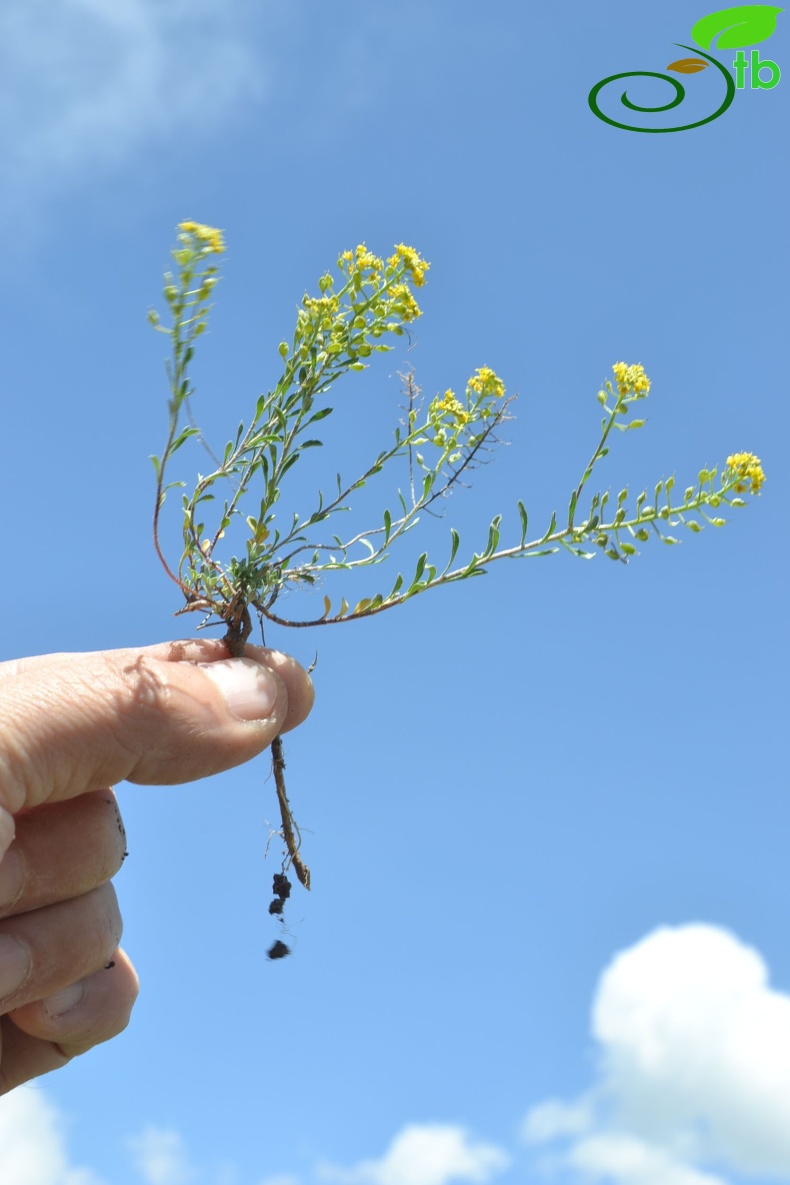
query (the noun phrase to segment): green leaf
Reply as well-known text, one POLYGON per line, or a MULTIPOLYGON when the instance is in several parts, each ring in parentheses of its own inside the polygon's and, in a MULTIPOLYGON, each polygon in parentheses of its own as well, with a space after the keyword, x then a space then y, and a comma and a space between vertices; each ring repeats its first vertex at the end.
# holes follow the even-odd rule
POLYGON ((185 427, 174 440, 171 446, 170 451, 171 456, 176 451, 189 439, 194 436, 199 434, 199 429, 192 427, 185 427))
POLYGON ((568 527, 572 528, 574 516, 577 503, 577 494, 575 490, 571 496, 568 514, 568 527))
POLYGON ((497 515, 490 524, 487 544, 485 549, 481 556, 482 561, 488 560, 493 554, 496 549, 500 536, 499 526, 501 522, 501 515, 497 515))
POLYGON ((311 440, 303 441, 299 442, 298 447, 299 449, 303 449, 313 447, 323 447, 323 442, 317 439, 309 439, 311 440))
POLYGON ((546 532, 540 542, 545 542, 548 538, 554 531, 556 527, 556 511, 552 516, 550 524, 546 532))
POLYGON ((387 508, 384 512, 383 520, 384 524, 384 546, 386 546, 389 541, 391 532, 392 520, 390 511, 387 508))
POLYGON ((517 503, 521 524, 522 531, 521 538, 521 547, 525 544, 528 526, 528 517, 526 509, 523 503, 519 500, 517 503))
POLYGON ((453 528, 451 528, 451 538, 452 542, 451 551, 446 570, 449 568, 453 561, 458 550, 460 541, 459 533, 453 528))
POLYGON ((332 413, 333 409, 331 407, 327 407, 315 413, 306 421, 305 426, 322 419, 332 413))
POLYGON ((720 34, 715 50, 735 49, 753 45, 768 39, 775 32, 777 15, 783 10, 778 7, 763 5, 744 5, 722 9, 708 15, 695 23, 691 31, 692 38, 704 49, 710 49, 715 37, 720 34))
POLYGON ((297 451, 288 456, 283 464, 279 475, 281 479, 287 472, 299 459, 299 452, 297 451))

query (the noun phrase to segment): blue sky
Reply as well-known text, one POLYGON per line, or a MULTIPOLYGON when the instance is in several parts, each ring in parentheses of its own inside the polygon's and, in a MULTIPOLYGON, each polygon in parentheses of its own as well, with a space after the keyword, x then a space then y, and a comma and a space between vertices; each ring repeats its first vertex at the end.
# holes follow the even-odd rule
MULTIPOLYGON (((653 383, 644 431, 619 439, 597 482, 636 491, 675 471, 680 489, 735 450, 758 453, 769 476, 763 494, 727 524, 669 547, 650 542, 629 566, 566 557, 494 566, 487 576, 344 628, 266 635, 307 665, 318 649, 315 711, 287 743, 289 784, 315 887, 291 903, 292 958, 270 965, 264 955, 276 932, 266 911, 274 862, 262 860, 274 800, 265 760, 186 788, 119 787, 131 854, 116 882, 142 991, 128 1032, 57 1074, 0 1100, 0 1178, 18 1185, 443 1185, 455 1182, 734 1185, 790 1180, 790 949, 787 942, 787 572, 780 509, 787 462, 787 78, 772 90, 743 90, 719 120, 681 135, 628 134, 593 118, 586 95, 597 80, 625 70, 664 70, 706 9, 683 3, 545 6, 294 0, 71 0, 7 0, 0 15, 0 136, 4 238, 2 391, 4 517, 3 656, 147 644, 190 629, 151 547, 152 468, 165 436, 164 341, 146 324, 178 222, 188 217, 224 228, 228 245, 217 306, 195 367, 195 412, 210 439, 223 441, 277 373, 276 343, 291 334, 297 301, 346 247, 413 243, 432 264, 412 353, 389 354, 345 390, 325 442, 347 471, 379 449, 398 416, 398 370, 408 360, 427 394, 461 384, 476 366, 492 365, 519 399, 507 446, 426 532, 439 549, 454 525, 471 552, 498 511, 515 540, 519 497, 537 524, 564 507, 599 436, 596 392, 615 361, 642 362, 653 383)), ((760 52, 790 70, 785 13, 760 52)), ((691 106, 717 94, 712 73, 685 77, 691 106)), ((314 491, 306 462, 293 498, 314 491)), ((344 595, 341 575, 320 591, 344 595)))

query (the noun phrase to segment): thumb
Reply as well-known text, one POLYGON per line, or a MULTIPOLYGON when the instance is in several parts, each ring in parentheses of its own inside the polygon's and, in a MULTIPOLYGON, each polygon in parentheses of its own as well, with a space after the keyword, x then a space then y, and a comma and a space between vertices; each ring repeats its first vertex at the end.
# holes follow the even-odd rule
MULTIPOLYGON (((307 673, 292 659, 273 651, 248 645, 245 659, 230 659, 222 641, 193 640, 141 648, 80 654, 58 654, 0 663, 0 815, 70 798, 126 779, 140 784, 176 784, 207 776, 245 762, 263 750, 279 732, 298 725, 310 711, 314 692, 307 673)), ((7 824, 0 824, 0 857, 10 841, 7 824)))

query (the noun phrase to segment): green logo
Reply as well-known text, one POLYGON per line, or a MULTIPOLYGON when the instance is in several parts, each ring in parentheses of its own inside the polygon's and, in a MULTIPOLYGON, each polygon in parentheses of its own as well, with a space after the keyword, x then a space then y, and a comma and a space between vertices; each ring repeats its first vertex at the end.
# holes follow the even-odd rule
POLYGON ((631 101, 624 90, 619 102, 630 111, 655 114, 680 106, 687 94, 681 83, 668 75, 652 71, 633 71, 612 75, 598 82, 589 92, 588 105, 595 116, 614 127, 634 132, 653 133, 679 132, 699 127, 716 119, 730 107, 737 90, 743 90, 748 85, 751 89, 770 90, 778 84, 781 74, 779 66, 769 59, 761 59, 757 50, 752 48, 748 59, 742 50, 768 39, 775 31, 777 15, 784 9, 766 5, 744 5, 719 10, 697 21, 691 30, 696 46, 675 43, 681 48, 702 56, 682 58, 669 64, 665 69, 682 74, 695 74, 712 66, 720 73, 725 90, 721 104, 712 114, 693 122, 674 127, 640 127, 618 121, 604 114, 598 105, 598 95, 610 83, 631 78, 657 78, 669 83, 674 91, 674 97, 667 103, 657 106, 642 106, 631 101), (710 49, 718 36, 716 51, 738 49, 735 59, 731 64, 734 74, 716 58, 702 51, 710 49))

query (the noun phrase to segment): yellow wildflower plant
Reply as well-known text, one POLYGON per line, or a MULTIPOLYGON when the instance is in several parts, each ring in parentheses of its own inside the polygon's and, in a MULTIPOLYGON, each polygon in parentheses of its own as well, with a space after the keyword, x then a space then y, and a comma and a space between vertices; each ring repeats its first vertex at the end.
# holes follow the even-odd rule
MULTIPOLYGON (((153 458, 156 475, 154 538, 159 558, 186 601, 180 612, 199 611, 207 623, 223 623, 229 653, 241 655, 252 628, 251 614, 277 626, 322 626, 368 617, 397 606, 423 592, 485 573, 495 560, 546 556, 562 549, 587 560, 600 552, 624 564, 653 535, 668 545, 679 542, 669 531, 679 526, 697 534, 708 524, 721 527, 725 519, 707 513, 722 506, 744 506, 743 493, 759 494, 766 479, 759 458, 752 453, 731 453, 718 479, 716 469, 702 469, 680 499, 674 494, 675 476, 658 481, 650 498, 644 488, 630 510, 627 486, 615 498, 608 489, 594 494, 584 510, 581 499, 594 469, 608 453, 611 433, 639 430, 646 421, 629 418, 630 405, 649 396, 651 385, 642 365, 618 361, 596 397, 603 410, 600 439, 571 495, 566 516, 552 515, 549 524, 529 539, 527 508, 518 500, 515 538, 511 546, 500 546, 501 513, 492 519, 484 545, 458 564, 459 533, 450 528, 450 558, 436 565, 422 552, 409 579, 399 574, 391 588, 372 592, 352 606, 343 596, 337 609, 326 596, 321 610, 296 620, 279 608, 290 588, 314 585, 332 573, 380 566, 425 513, 440 510, 453 490, 497 444, 512 403, 502 379, 487 365, 474 370, 461 397, 450 387, 425 402, 411 372, 404 375, 406 408, 388 443, 370 456, 352 481, 337 476, 337 490, 319 491, 304 514, 283 512, 289 472, 309 448, 324 445, 316 435, 333 409, 327 401, 339 378, 368 367, 373 354, 387 351, 421 313, 411 288, 424 286, 429 265, 414 248, 399 243, 385 262, 362 244, 339 255, 336 272, 326 271, 318 281, 319 295, 305 295, 298 308, 293 338, 280 342, 273 383, 253 403, 250 416, 212 459, 212 469, 181 497, 182 553, 178 563, 168 563, 161 546, 160 521, 168 488, 167 471, 175 452, 193 438, 206 447, 189 407, 195 341, 205 328, 218 273, 210 257, 225 250, 223 232, 196 222, 181 222, 173 255, 177 267, 165 275, 164 296, 173 322, 165 327, 154 311, 149 319, 170 338, 168 434, 162 456, 153 458), (371 526, 331 535, 327 524, 339 522, 358 491, 398 465, 405 475, 390 493, 390 505, 371 526), (235 541, 240 530, 245 536, 242 550, 235 541)), ((288 858, 301 880, 309 886, 309 873, 298 854, 298 839, 282 781, 282 752, 275 744, 273 755, 288 858)))

